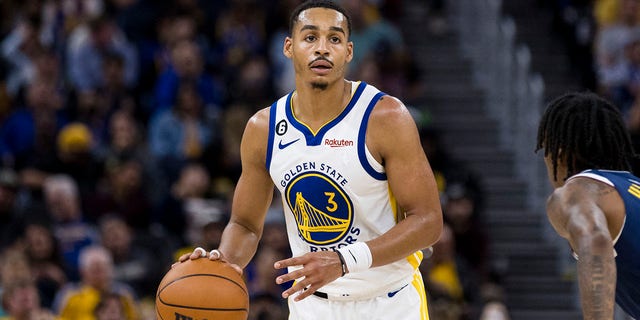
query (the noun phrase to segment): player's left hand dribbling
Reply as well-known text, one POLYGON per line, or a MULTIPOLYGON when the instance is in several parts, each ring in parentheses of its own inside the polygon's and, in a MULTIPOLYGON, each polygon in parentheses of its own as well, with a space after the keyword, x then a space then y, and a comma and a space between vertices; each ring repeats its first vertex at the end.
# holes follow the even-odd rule
POLYGON ((193 252, 189 253, 186 253, 179 257, 178 261, 172 264, 172 268, 179 264, 184 262, 190 259, 193 260, 205 257, 207 256, 207 251, 200 247, 196 247, 193 252))
POLYGON ((302 268, 280 276, 276 277, 276 283, 279 284, 294 280, 299 279, 292 287, 282 293, 282 298, 287 298, 297 292, 299 293, 294 299, 294 301, 299 301, 313 294, 316 290, 342 276, 342 265, 336 253, 331 251, 324 251, 318 252, 307 253, 302 256, 281 260, 274 263, 275 269, 281 269, 293 266, 302 266, 302 268))
POLYGON ((172 268, 188 260, 194 260, 202 258, 207 258, 210 260, 219 260, 223 262, 227 263, 233 268, 241 275, 243 274, 243 269, 236 264, 231 263, 226 260, 223 255, 219 250, 215 249, 208 252, 202 247, 196 247, 192 253, 186 253, 179 257, 178 261, 172 264, 172 268))

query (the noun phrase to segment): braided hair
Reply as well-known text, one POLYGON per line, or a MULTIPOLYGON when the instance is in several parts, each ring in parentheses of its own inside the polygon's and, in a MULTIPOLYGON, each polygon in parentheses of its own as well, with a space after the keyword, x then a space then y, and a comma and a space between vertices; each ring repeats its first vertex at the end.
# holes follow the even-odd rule
POLYGON ((560 158, 567 161, 567 174, 566 179, 572 175, 587 169, 601 169, 625 171, 630 171, 631 166, 629 161, 636 156, 625 124, 618 109, 609 102, 595 94, 587 92, 583 93, 573 92, 561 96, 550 103, 543 115, 539 125, 537 138, 536 151, 544 149, 544 156, 550 156, 553 167, 553 176, 557 180, 557 167, 560 158))

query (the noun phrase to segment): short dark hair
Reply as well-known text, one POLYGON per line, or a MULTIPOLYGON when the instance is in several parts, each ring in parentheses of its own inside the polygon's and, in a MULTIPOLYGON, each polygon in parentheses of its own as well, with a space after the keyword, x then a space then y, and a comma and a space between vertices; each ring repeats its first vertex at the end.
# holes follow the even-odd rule
POLYGON ((553 175, 557 180, 557 168, 559 157, 565 157, 567 164, 567 174, 566 179, 572 175, 587 169, 600 169, 630 171, 630 160, 637 157, 633 149, 629 133, 619 110, 611 103, 595 94, 588 92, 572 92, 563 95, 552 101, 548 106, 541 119, 538 130, 536 150, 544 149, 544 156, 550 155, 553 167, 553 175))
POLYGON ((289 26, 289 33, 293 35, 293 29, 295 24, 298 20, 300 13, 308 9, 315 8, 325 8, 329 9, 334 10, 344 15, 347 21, 347 27, 348 35, 350 38, 352 28, 351 21, 351 17, 343 7, 334 2, 330 0, 310 0, 302 3, 295 8, 292 13, 290 17, 289 26))

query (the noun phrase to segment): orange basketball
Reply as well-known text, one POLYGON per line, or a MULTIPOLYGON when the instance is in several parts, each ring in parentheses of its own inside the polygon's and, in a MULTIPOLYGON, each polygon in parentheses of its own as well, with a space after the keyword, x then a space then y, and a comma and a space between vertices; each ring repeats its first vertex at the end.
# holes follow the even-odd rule
POLYGON ((246 320, 248 315, 249 303, 248 291, 242 277, 229 265, 219 261, 214 261, 204 259, 189 260, 179 264, 169 270, 160 283, 156 295, 156 312, 159 320, 174 320, 178 319, 185 320, 246 320))

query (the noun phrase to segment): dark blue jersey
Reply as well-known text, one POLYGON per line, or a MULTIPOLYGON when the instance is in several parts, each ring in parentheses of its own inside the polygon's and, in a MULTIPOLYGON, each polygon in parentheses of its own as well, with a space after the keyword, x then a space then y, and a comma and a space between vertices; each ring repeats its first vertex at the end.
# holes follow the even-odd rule
POLYGON ((608 184, 612 186, 616 189, 623 200, 626 213, 626 217, 622 229, 618 235, 612 235, 614 238, 614 248, 617 254, 615 259, 617 270, 616 295, 616 301, 621 308, 634 318, 640 319, 640 179, 628 172, 624 171, 594 170, 587 170, 575 176, 588 177, 608 184))

